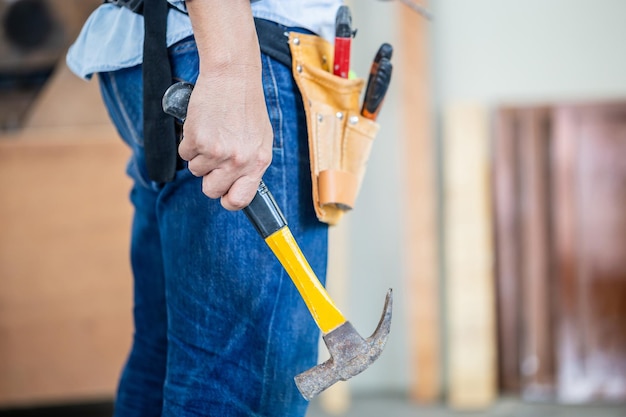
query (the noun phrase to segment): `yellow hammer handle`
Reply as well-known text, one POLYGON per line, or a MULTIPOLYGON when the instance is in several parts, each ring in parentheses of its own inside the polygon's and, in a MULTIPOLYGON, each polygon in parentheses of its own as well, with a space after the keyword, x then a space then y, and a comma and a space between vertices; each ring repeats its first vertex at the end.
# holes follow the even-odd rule
POLYGON ((302 297, 318 326, 324 334, 328 333, 346 322, 345 318, 335 305, 315 274, 297 244, 289 228, 285 226, 268 236, 265 240, 292 280, 302 297))

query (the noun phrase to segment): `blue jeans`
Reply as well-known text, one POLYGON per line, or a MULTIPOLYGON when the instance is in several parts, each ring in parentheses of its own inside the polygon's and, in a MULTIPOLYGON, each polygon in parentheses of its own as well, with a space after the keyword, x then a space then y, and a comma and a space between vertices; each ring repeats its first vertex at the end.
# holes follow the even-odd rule
MULTIPOLYGON (((201 180, 182 168, 171 183, 156 184, 147 177, 142 134, 142 100, 141 67, 100 74, 101 91, 110 115, 121 136, 132 150, 127 172, 135 182, 130 196, 135 209, 132 230, 131 259, 134 276, 134 335, 132 348, 121 376, 115 407, 117 417, 148 416, 207 416, 224 417, 247 416, 304 416, 307 404, 296 388, 292 377, 316 364, 319 331, 290 279, 242 212, 229 212, 201 193, 201 180)), ((283 211, 291 229, 309 262, 323 282, 325 277, 327 257, 327 227, 316 220, 312 204, 306 126, 301 98, 289 69, 264 54, 262 58, 264 91, 274 133, 273 161, 263 177, 283 211)), ((169 49, 174 79, 195 82, 198 72, 198 56, 193 39, 185 39, 169 49)))

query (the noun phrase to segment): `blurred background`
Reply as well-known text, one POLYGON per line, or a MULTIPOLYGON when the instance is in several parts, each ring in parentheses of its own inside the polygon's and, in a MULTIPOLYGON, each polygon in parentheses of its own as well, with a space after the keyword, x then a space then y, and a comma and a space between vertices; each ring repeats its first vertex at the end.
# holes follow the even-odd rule
MULTIPOLYGON (((361 334, 370 334, 377 325, 387 288, 394 288, 394 315, 390 340, 381 358, 364 373, 329 390, 312 402, 310 417, 334 415, 446 416, 451 415, 536 416, 626 416, 626 183, 626 3, 622 0, 473 0, 444 0, 421 3, 434 15, 429 21, 401 1, 349 0, 357 33, 352 43, 352 70, 364 77, 381 42, 394 45, 392 83, 379 118, 380 126, 355 210, 332 229, 328 286, 333 298, 361 334)), ((127 257, 131 210, 127 195, 131 184, 124 175, 126 152, 99 101, 97 83, 78 80, 64 65, 64 54, 90 12, 101 0, 0 0, 0 365, 0 415, 109 415, 117 377, 130 343, 131 280, 127 257)))

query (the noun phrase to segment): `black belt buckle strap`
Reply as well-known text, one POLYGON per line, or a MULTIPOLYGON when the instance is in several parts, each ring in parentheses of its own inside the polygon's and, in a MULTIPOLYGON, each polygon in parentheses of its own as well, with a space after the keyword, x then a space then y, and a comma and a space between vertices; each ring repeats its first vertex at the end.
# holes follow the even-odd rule
POLYGON ((166 41, 166 26, 168 10, 168 3, 164 0, 145 0, 146 6, 144 10, 144 28, 145 38, 143 50, 143 63, 142 67, 143 83, 143 121, 146 164, 149 176, 154 181, 160 183, 170 182, 174 177, 177 166, 177 142, 174 119, 163 112, 161 102, 163 95, 172 82, 172 77, 166 41))
POLYGON ((291 67, 291 54, 288 42, 288 29, 274 22, 258 18, 254 18, 254 20, 261 52, 275 59, 288 67, 291 67))

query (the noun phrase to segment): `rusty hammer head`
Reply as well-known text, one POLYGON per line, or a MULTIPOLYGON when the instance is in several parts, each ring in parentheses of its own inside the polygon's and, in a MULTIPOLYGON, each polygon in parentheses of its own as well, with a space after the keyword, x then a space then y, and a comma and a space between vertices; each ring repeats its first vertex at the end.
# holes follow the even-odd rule
POLYGON ((295 378, 296 385, 305 399, 309 400, 339 381, 344 381, 364 371, 379 357, 383 350, 389 334, 392 314, 392 289, 387 292, 383 313, 375 332, 368 339, 363 339, 348 321, 322 336, 331 357, 327 361, 299 374, 295 378))

